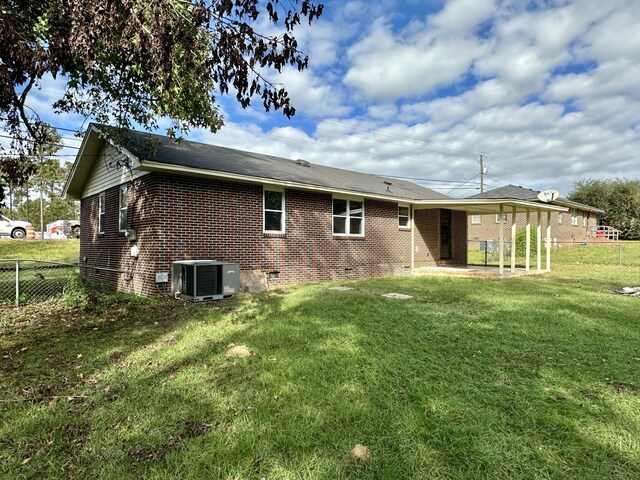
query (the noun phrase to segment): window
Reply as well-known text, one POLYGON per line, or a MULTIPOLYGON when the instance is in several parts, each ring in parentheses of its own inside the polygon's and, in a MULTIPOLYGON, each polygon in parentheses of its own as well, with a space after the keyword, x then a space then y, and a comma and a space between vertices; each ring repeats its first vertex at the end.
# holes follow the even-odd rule
MULTIPOLYGON (((502 219, 503 223, 506 223, 507 221, 507 214, 505 213, 502 214, 502 219)), ((496 214, 496 223, 500 223, 500 214, 496 214)))
POLYGON ((103 192, 99 194, 98 223, 98 234, 104 234, 105 230, 105 193, 103 192))
POLYGON ((575 209, 571 209, 571 225, 573 226, 577 226, 578 224, 578 217, 577 210, 575 209))
POLYGON ((284 233, 285 229, 284 214, 284 191, 265 190, 264 191, 264 220, 263 224, 265 233, 284 233))
POLYGON ((119 192, 119 231, 122 232, 126 231, 127 225, 127 220, 128 198, 128 185, 120 185, 119 192))
POLYGON ((583 220, 582 225, 583 227, 587 227, 588 223, 588 213, 584 213, 586 214, 583 214, 583 220))
POLYGON ((558 212, 558 225, 562 225, 563 221, 563 214, 560 212, 558 212))
POLYGON ((333 233, 338 235, 364 236, 363 212, 364 210, 363 201, 359 200, 352 200, 333 198, 333 233))
POLYGON ((471 215, 471 224, 476 225, 481 224, 481 215, 471 215))
POLYGON ((399 228, 410 228, 410 210, 409 206, 405 205, 398 205, 398 220, 399 228))

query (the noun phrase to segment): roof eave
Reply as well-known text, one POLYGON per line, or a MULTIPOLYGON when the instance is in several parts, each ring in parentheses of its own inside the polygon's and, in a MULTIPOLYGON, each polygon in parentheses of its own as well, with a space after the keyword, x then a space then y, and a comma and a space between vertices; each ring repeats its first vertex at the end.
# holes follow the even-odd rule
POLYGON ((415 204, 418 200, 392 195, 378 194, 371 192, 333 188, 325 186, 253 176, 226 172, 215 170, 208 170, 147 160, 142 160, 137 168, 138 170, 152 172, 160 172, 219 179, 223 180, 274 186, 310 191, 317 191, 340 195, 354 196, 395 202, 409 204, 415 204))
POLYGON ((505 213, 510 213, 515 208, 517 214, 528 211, 561 212, 565 212, 569 209, 565 207, 537 202, 504 198, 506 199, 459 199, 425 200, 415 201, 416 208, 447 208, 455 210, 459 210, 474 214, 484 214, 499 213, 501 205, 505 213), (505 207, 509 209, 505 211, 505 207))

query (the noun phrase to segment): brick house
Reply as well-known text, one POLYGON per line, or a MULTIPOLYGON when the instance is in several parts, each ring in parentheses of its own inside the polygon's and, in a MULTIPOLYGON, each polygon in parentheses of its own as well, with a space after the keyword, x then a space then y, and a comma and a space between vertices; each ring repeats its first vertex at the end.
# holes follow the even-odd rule
POLYGON ((172 262, 180 260, 209 259, 241 264, 241 287, 266 287, 310 281, 411 274, 414 268, 429 266, 465 266, 467 259, 467 210, 482 205, 491 212, 501 208, 559 208, 535 205, 525 201, 475 200, 455 199, 409 182, 227 148, 186 141, 179 143, 166 137, 128 130, 119 144, 106 141, 99 125, 92 124, 86 133, 65 188, 66 197, 81 200, 81 270, 84 276, 127 292, 148 296, 169 289, 170 281, 156 283, 156 273, 171 273, 172 262))
MULTIPOLYGON (((598 214, 605 213, 600 209, 582 204, 561 197, 551 202, 556 205, 566 207, 567 211, 553 211, 549 217, 552 230, 552 244, 557 245, 569 245, 592 240, 596 232, 598 214)), ((497 239, 499 235, 500 214, 487 214, 470 212, 468 216, 468 235, 470 248, 477 248, 478 240, 490 240, 497 239)), ((538 198, 539 191, 512 185, 502 187, 468 197, 472 199, 484 199, 511 198, 543 203, 538 198)), ((526 224, 526 212, 517 212, 515 222, 519 228, 526 224)), ((507 210, 503 213, 502 220, 508 225, 512 225, 513 213, 507 210)), ((540 224, 544 231, 547 227, 547 216, 541 215, 540 224)), ((506 241, 511 241, 511 229, 505 229, 505 237, 506 241)), ((533 223, 537 226, 538 217, 532 219, 533 223)))

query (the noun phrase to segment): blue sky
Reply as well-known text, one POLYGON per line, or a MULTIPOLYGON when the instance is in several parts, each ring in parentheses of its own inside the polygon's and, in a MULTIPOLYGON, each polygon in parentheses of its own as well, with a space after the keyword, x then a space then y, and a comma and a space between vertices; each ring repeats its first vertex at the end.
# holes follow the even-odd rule
MULTIPOLYGON (((419 183, 456 197, 478 193, 479 154, 485 155, 487 189, 511 183, 539 189, 555 188, 568 195, 576 179, 612 177, 640 178, 640 11, 636 0, 527 1, 469 0, 425 1, 329 1, 325 2, 325 15, 311 27, 303 26, 297 33, 301 49, 311 57, 308 71, 264 72, 272 81, 284 83, 298 112, 290 121, 278 112, 264 112, 259 104, 244 111, 231 97, 218 97, 226 124, 218 134, 195 130, 190 133, 189 139, 360 171, 418 179, 419 183)), ((53 125, 74 129, 82 127, 83 118, 52 115, 49 105, 62 91, 62 83, 47 79, 29 104, 53 125)), ((61 154, 72 155, 76 150, 68 149, 61 154)), ((70 147, 79 141, 68 140, 70 147)))

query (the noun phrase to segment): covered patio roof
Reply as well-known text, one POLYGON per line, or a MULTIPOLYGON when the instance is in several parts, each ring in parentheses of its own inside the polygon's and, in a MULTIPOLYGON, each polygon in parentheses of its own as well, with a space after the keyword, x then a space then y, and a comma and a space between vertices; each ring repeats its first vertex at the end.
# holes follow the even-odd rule
POLYGON ((566 212, 568 208, 552 204, 533 201, 504 198, 504 199, 451 199, 441 200, 418 200, 413 203, 415 209, 444 208, 454 210, 465 211, 469 214, 489 214, 506 212, 511 213, 515 210, 515 213, 523 213, 536 211, 545 212, 566 212))

